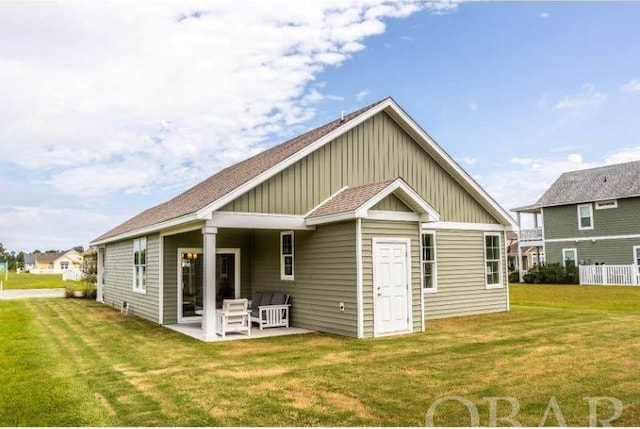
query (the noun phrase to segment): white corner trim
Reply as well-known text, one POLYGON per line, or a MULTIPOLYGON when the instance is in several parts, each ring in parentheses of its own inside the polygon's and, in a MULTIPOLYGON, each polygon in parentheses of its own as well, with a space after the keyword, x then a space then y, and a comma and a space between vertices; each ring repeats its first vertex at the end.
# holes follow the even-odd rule
POLYGON ((311 230, 315 228, 307 226, 304 216, 300 215, 269 214, 257 213, 217 211, 212 214, 210 222, 217 227, 224 228, 247 228, 289 230, 311 230))
POLYGON ((357 317, 357 338, 364 338, 364 316, 363 293, 363 270, 362 247, 362 232, 361 219, 357 219, 356 222, 356 295, 357 317))
POLYGON ((423 223, 422 227, 426 229, 434 229, 461 230, 484 231, 495 232, 500 232, 511 229, 507 226, 496 224, 473 223, 455 222, 429 222, 427 223, 423 223))
POLYGON ((158 316, 159 318, 158 323, 163 326, 164 300, 164 241, 164 237, 160 235, 159 240, 159 274, 159 284, 158 301, 159 305, 158 310, 158 316))

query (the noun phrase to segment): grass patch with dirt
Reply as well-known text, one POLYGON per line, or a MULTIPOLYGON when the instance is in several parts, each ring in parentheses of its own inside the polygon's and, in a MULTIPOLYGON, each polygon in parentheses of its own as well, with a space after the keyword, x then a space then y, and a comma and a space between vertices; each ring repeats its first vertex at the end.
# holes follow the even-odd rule
MULTIPOLYGON (((455 395, 468 399, 479 409, 481 426, 490 424, 486 397, 514 397, 522 405, 515 419, 525 426, 537 426, 554 396, 568 425, 589 425, 589 404, 583 397, 610 396, 622 401, 625 409, 615 425, 640 426, 640 384, 638 380, 638 351, 640 347, 640 313, 622 303, 635 298, 622 294, 613 310, 585 308, 592 289, 581 289, 572 309, 567 298, 564 309, 526 296, 531 290, 513 286, 514 303, 512 312, 430 321, 424 333, 364 341, 323 334, 314 334, 205 344, 135 317, 126 317, 103 305, 83 300, 38 300, 0 303, 0 386, 0 403, 14 405, 0 408, 0 426, 45 425, 174 426, 424 426, 427 409, 436 399, 455 395)), ((448 402, 437 409, 433 421, 438 425, 469 426, 469 412, 458 403, 448 402)), ((499 416, 507 416, 511 410, 500 403, 499 416)), ((602 406, 598 415, 607 418, 612 411, 602 406)), ((564 289, 560 292, 544 291, 550 298, 569 291, 564 289)), ((558 425, 553 412, 546 424, 558 425)))

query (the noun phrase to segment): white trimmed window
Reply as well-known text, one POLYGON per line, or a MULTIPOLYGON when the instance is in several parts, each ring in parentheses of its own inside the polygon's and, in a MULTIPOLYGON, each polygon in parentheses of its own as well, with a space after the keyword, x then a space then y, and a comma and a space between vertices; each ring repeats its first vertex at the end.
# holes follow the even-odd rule
POLYGON ((280 253, 281 255, 280 259, 281 265, 281 280, 294 280, 294 235, 293 231, 288 231, 286 232, 281 232, 280 237, 280 253))
POLYGON ((593 213, 591 204, 582 204, 577 206, 578 222, 578 230, 592 230, 594 226, 593 221, 593 213))
POLYGON ((430 232, 423 232, 422 237, 422 259, 423 289, 427 292, 437 292, 437 277, 436 254, 436 236, 435 232, 428 231, 430 232))
POLYGON ((484 233, 485 277, 486 288, 502 288, 503 286, 502 282, 501 255, 501 242, 500 233, 484 233))
POLYGON ((69 268, 69 262, 67 261, 61 261, 60 264, 60 269, 64 270, 68 270, 69 268))
POLYGON ((133 292, 146 293, 146 260, 147 240, 146 236, 133 240, 133 258, 134 262, 133 267, 133 292))
POLYGON ((640 272, 640 246, 634 246, 633 249, 633 261, 634 263, 640 272))
POLYGON ((609 200, 607 201, 600 201, 595 203, 595 206, 596 210, 605 209, 611 209, 616 208, 618 207, 617 202, 617 200, 609 200))
POLYGON ((577 249, 575 248, 567 248, 562 250, 563 265, 564 267, 571 266, 577 266, 577 249))

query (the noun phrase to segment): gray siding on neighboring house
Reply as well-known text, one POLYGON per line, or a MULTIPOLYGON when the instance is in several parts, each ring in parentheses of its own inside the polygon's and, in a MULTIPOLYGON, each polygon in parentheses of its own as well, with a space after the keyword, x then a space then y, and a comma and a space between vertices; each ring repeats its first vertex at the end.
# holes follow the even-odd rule
POLYGON ((107 244, 105 256, 105 272, 104 303, 119 308, 124 300, 128 303, 130 313, 158 323, 159 289, 159 234, 147 235, 146 272, 146 294, 133 292, 133 240, 128 240, 107 244))
POLYGON ((291 322, 293 326, 354 337, 357 335, 355 231, 355 221, 350 221, 327 225, 319 225, 315 231, 294 231, 294 281, 280 280, 280 231, 256 230, 254 240, 253 290, 283 291, 291 295, 292 302, 291 315, 291 322), (341 312, 339 306, 340 302, 345 303, 345 311, 341 312))
MULTIPOLYGON (((429 319, 485 313, 507 311, 507 291, 504 270, 505 259, 504 254, 504 235, 500 233, 503 252, 502 256, 502 280, 505 287, 497 289, 486 289, 485 282, 484 237, 484 231, 448 230, 436 230, 437 292, 424 294, 425 308, 425 318, 429 319)), ((422 230, 428 230, 427 226, 422 230)))
POLYGON ((634 264, 633 251, 633 246, 640 246, 640 238, 632 239, 597 240, 595 243, 590 240, 580 241, 576 244, 575 240, 562 242, 547 243, 545 247, 546 263, 563 263, 562 258, 562 249, 566 249, 575 248, 577 252, 577 258, 579 263, 587 263, 592 264, 599 263, 604 263, 608 265, 629 265, 634 264))
POLYGON ((485 223, 499 223, 405 132, 386 113, 381 112, 312 153, 222 208, 226 211, 295 214, 305 214, 344 186, 356 186, 401 177, 439 213, 442 221, 485 223))
POLYGON ((410 247, 411 265, 412 317, 414 333, 422 330, 420 267, 420 247, 419 226, 417 222, 400 222, 384 221, 362 220, 362 249, 363 283, 364 337, 374 337, 374 297, 373 274, 373 238, 408 238, 412 241, 410 247))
MULTIPOLYGON (((177 323, 178 275, 178 248, 203 248, 203 237, 201 229, 192 231, 164 237, 164 311, 163 324, 177 323)), ((251 230, 231 229, 219 229, 216 235, 216 249, 229 248, 240 248, 241 262, 240 266, 241 292, 241 297, 251 298, 252 266, 252 238, 253 234, 251 230)))
POLYGON ((595 203, 592 202, 594 228, 590 230, 578 230, 577 204, 553 207, 544 207, 543 212, 545 239, 574 238, 617 235, 640 234, 640 198, 617 199, 618 208, 595 210, 595 203))

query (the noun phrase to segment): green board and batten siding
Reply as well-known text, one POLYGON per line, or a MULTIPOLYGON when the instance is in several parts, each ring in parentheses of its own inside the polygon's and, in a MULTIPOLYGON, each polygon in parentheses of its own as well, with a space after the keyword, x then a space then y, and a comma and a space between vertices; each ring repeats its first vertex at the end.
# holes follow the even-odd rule
MULTIPOLYGON (((425 318, 428 319, 484 313, 507 311, 507 294, 506 281, 504 273, 504 253, 502 257, 502 276, 503 288, 491 289, 486 289, 485 282, 484 239, 484 232, 480 231, 450 230, 436 230, 437 279, 437 293, 425 293, 425 318)), ((501 233, 501 244, 504 238, 501 233)))
POLYGON ((403 222, 381 221, 362 220, 362 253, 363 275, 363 303, 364 337, 372 337, 374 333, 374 296, 373 273, 374 268, 373 253, 373 238, 410 238, 411 273, 412 317, 414 333, 422 330, 421 304, 420 259, 420 247, 419 226, 417 222, 403 222))
POLYGON ((223 211, 292 214, 305 214, 344 186, 356 186, 401 177, 439 213, 442 221, 478 223, 498 223, 495 219, 438 164, 399 126, 386 113, 381 112, 320 148, 222 208, 223 211))
POLYGON ((609 236, 640 235, 640 198, 617 199, 618 208, 595 209, 595 203, 592 203, 594 228, 590 230, 578 230, 578 223, 577 204, 553 207, 547 207, 543 208, 545 240, 555 240, 568 239, 564 241, 545 242, 545 255, 547 263, 562 263, 562 249, 576 248, 578 261, 588 261, 592 263, 604 263, 610 265, 620 264, 625 265, 633 264, 633 246, 640 246, 640 238, 625 238, 605 239, 599 238, 609 236), (594 242, 591 237, 598 237, 594 242))
POLYGON ((130 240, 107 244, 106 248, 104 268, 105 270, 104 303, 120 309, 123 301, 127 301, 129 308, 129 313, 137 315, 152 321, 158 322, 159 290, 159 250, 160 236, 156 234, 147 236, 146 269, 146 293, 138 293, 133 291, 133 241, 130 240))
POLYGON ((383 199, 378 203, 372 207, 372 210, 388 211, 411 212, 413 211, 408 207, 397 197, 392 194, 383 199))
POLYGON ((280 280, 280 231, 256 230, 254 244, 253 290, 284 291, 292 296, 291 321, 294 326, 353 337, 357 337, 356 290, 355 221, 318 226, 315 231, 295 231, 294 248, 294 281, 280 280), (340 302, 345 303, 345 310, 340 312, 340 302))

